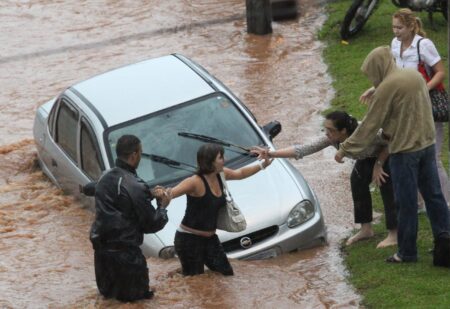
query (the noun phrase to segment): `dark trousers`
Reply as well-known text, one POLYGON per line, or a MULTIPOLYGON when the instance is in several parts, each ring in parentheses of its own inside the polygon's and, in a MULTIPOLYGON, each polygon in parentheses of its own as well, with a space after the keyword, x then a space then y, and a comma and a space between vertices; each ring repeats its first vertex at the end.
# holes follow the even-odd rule
POLYGON ((177 231, 175 235, 174 246, 175 244, 175 250, 181 263, 183 275, 195 275, 204 273, 204 265, 206 265, 210 270, 222 273, 224 275, 233 275, 234 273, 222 246, 216 234, 210 237, 204 237, 192 234, 177 231))
MULTIPOLYGON (((354 215, 355 223, 368 223, 372 222, 372 200, 369 186, 372 181, 373 168, 377 158, 367 158, 365 159, 357 160, 351 174, 351 188, 354 206, 354 215)), ((386 182, 380 187, 380 190, 383 202, 386 221, 386 229, 391 230, 397 228, 397 215, 396 206, 394 202, 394 193, 391 178, 392 177, 388 177, 386 182)), ((390 176, 390 171, 388 161, 383 166, 383 170, 390 176)))
POLYGON ((147 298, 149 298, 149 275, 146 260, 139 247, 130 247, 129 249, 123 250, 116 250, 96 249, 94 254, 95 264, 95 272, 97 285, 100 293, 107 298, 115 298, 121 301, 127 302, 147 298))

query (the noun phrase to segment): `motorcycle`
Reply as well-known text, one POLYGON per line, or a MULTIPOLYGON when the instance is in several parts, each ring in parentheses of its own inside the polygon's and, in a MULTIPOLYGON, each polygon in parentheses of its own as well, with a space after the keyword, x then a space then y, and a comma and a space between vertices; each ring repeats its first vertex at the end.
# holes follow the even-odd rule
MULTIPOLYGON (((379 0, 354 0, 352 4, 346 13, 344 20, 342 24, 340 33, 342 40, 346 40, 353 36, 360 31, 377 6, 379 0)), ((432 14, 436 12, 441 12, 446 20, 448 20, 447 12, 448 0, 391 0, 396 7, 403 8, 407 8, 417 12, 424 11, 428 12, 428 17, 432 25, 433 23, 432 14)))

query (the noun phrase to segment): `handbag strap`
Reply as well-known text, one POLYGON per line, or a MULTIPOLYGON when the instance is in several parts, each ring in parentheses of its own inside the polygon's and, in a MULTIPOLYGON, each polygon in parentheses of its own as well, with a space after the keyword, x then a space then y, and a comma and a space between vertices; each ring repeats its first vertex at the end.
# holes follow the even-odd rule
POLYGON ((418 71, 423 75, 427 82, 432 79, 432 74, 430 74, 430 71, 427 65, 421 60, 420 51, 420 43, 423 39, 424 38, 420 38, 417 42, 417 46, 418 64, 418 71))
POLYGON ((220 177, 222 181, 224 192, 226 196, 227 197, 231 200, 233 200, 233 199, 229 190, 227 184, 223 170, 221 173, 220 171, 220 177))
MULTIPOLYGON (((418 68, 419 72, 423 75, 427 82, 432 79, 432 78, 434 74, 433 70, 427 64, 421 60, 420 51, 420 42, 425 38, 420 38, 417 43, 418 64, 418 68), (423 69, 420 68, 422 65, 423 69)), ((441 81, 434 89, 441 91, 445 90, 443 83, 441 81)))
POLYGON ((419 64, 421 62, 420 51, 420 43, 422 39, 423 41, 423 38, 420 38, 417 43, 417 48, 418 60, 419 64))

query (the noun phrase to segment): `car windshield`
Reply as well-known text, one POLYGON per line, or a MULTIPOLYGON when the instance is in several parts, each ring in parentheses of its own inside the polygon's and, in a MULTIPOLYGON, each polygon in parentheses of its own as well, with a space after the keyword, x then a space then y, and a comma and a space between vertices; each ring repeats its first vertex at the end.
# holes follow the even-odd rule
POLYGON ((133 120, 112 128, 107 134, 110 158, 116 159, 115 145, 119 137, 125 134, 132 134, 138 136, 142 143, 143 153, 138 170, 138 175, 151 185, 172 183, 193 174, 197 165, 196 160, 196 154, 199 147, 207 141, 209 137, 226 142, 224 147, 225 153, 226 166, 235 168, 244 165, 255 158, 249 156, 247 152, 236 146, 249 147, 255 145, 262 145, 263 141, 249 121, 242 113, 224 94, 216 93, 216 94, 183 104, 158 112, 137 120, 133 120), (227 147, 227 143, 233 145, 227 147))

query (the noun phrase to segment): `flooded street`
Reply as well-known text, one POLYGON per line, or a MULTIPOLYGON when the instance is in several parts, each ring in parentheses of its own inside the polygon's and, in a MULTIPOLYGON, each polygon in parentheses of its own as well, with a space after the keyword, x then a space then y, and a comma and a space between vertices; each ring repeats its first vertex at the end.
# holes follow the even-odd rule
POLYGON ((231 261, 236 275, 230 278, 207 272, 203 275, 186 278, 174 273, 179 267, 179 261, 149 258, 150 283, 156 294, 154 299, 125 305, 99 296, 95 282, 92 247, 87 237, 94 213, 54 187, 36 165, 36 153, 32 133, 35 110, 70 85, 102 72, 127 64, 172 53, 180 53, 199 63, 231 89, 251 109, 261 125, 275 119, 282 123, 283 131, 273 140, 277 147, 310 142, 322 133, 320 111, 326 108, 333 96, 330 77, 320 55, 324 46, 316 40, 316 33, 326 18, 323 11, 324 1, 301 0, 299 20, 273 24, 273 35, 255 36, 246 33, 245 0, 126 0, 69 1, 29 0, 2 0, 0 4, 1 31, 0 36, 0 106, 0 250, 0 308, 115 308, 347 308, 358 307, 360 298, 346 281, 345 272, 339 252, 339 242, 354 228, 349 178, 350 162, 341 165, 334 162, 334 152, 331 148, 293 163, 302 173, 318 196, 328 228, 329 245, 262 261, 231 261))

